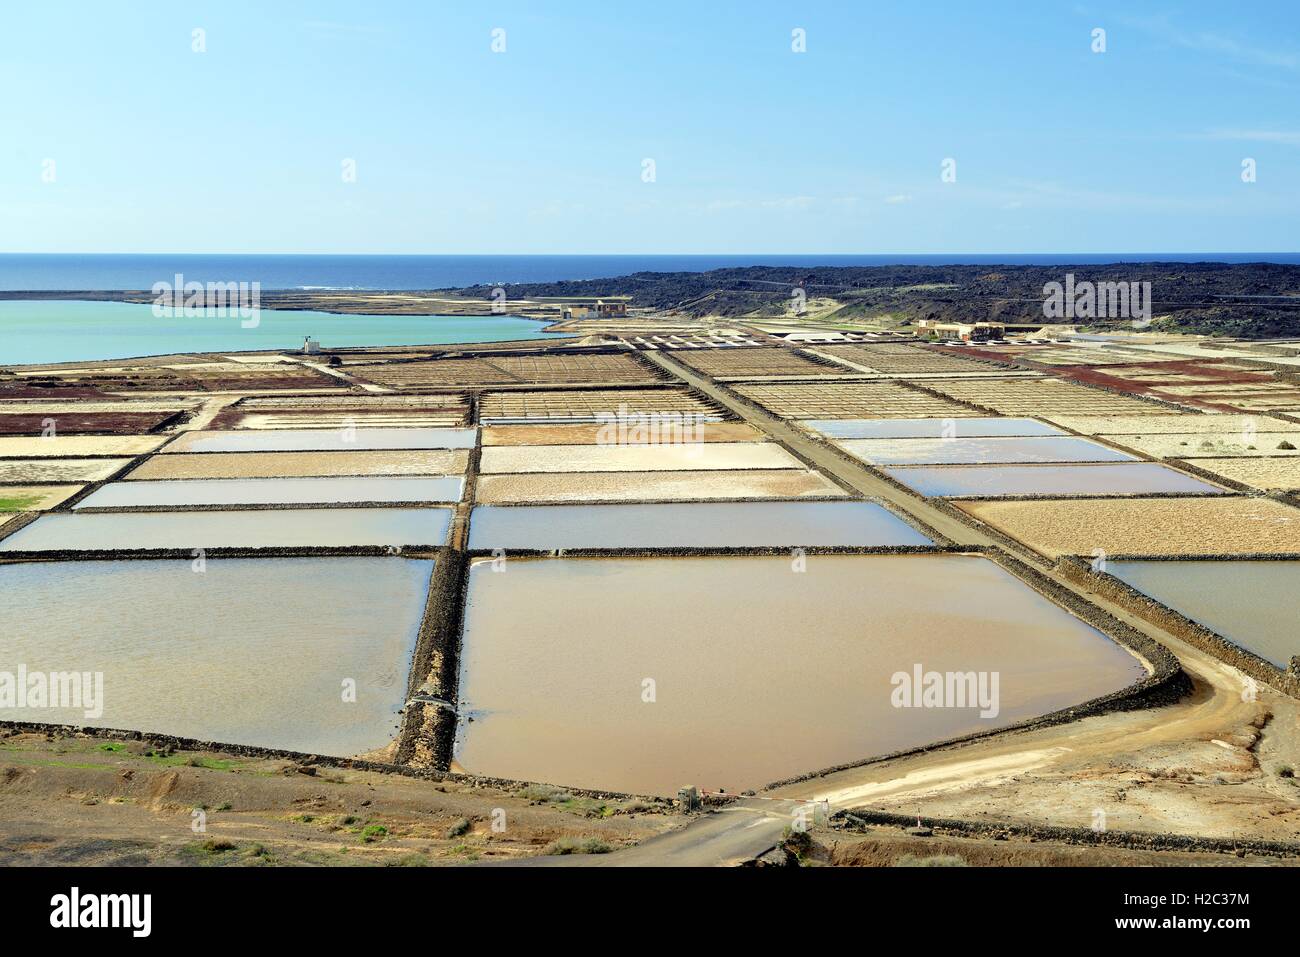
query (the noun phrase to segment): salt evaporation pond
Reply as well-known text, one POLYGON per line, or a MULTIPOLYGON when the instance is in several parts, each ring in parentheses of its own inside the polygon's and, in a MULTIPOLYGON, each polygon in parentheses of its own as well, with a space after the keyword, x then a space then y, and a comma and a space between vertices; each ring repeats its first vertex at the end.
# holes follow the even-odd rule
POLYGON ((358 428, 351 429, 252 430, 244 431, 197 431, 183 434, 161 450, 166 453, 194 452, 337 451, 360 450, 443 449, 471 449, 475 443, 475 429, 415 428, 358 428))
POLYGON ((472 514, 469 544, 470 549, 542 549, 573 548, 757 546, 878 546, 931 545, 932 541, 875 502, 768 502, 764 503, 703 503, 476 507, 472 514))
POLYGON ((966 418, 860 419, 828 420, 805 420, 801 424, 830 438, 850 439, 869 438, 939 438, 946 437, 1047 436, 1065 434, 1062 430, 1030 418, 998 417, 972 417, 966 418))
POLYGON ((1141 462, 1108 464, 1087 464, 1004 466, 913 466, 884 468, 885 473, 923 495, 945 497, 1036 495, 1131 495, 1165 493, 1224 493, 1223 489, 1161 464, 1141 462))
POLYGON ((1300 635, 1295 624, 1300 620, 1300 562, 1284 560, 1270 561, 1145 561, 1108 561, 1105 570, 1149 597, 1285 670, 1294 655, 1300 655, 1300 635))
POLYGON ((988 559, 970 555, 808 555, 805 572, 797 572, 788 557, 550 558, 512 560, 505 574, 494 573, 491 558, 471 562, 464 625, 456 762, 470 772, 566 785, 668 795, 687 784, 738 791, 794 775, 1023 720, 1119 690, 1147 674, 1138 660, 1095 629, 1053 604, 988 559), (981 719, 978 708, 894 708, 892 675, 922 670, 999 673, 998 713, 981 719))
POLYGON ((463 480, 459 476, 431 477, 372 477, 176 480, 121 482, 105 485, 77 504, 74 508, 162 507, 241 505, 459 502, 463 480))
POLYGON ((0 668, 11 671, 24 664, 28 673, 73 671, 103 674, 103 712, 89 717, 85 708, 7 708, 5 718, 167 733, 186 737, 347 757, 385 747, 394 738, 433 563, 395 558, 292 559, 232 559, 208 562, 202 575, 194 572, 189 561, 46 562, 0 565, 0 668), (344 700, 344 682, 355 682, 355 701, 344 700))
POLYGON ((914 439, 859 439, 839 440, 838 444, 851 454, 869 463, 879 465, 1045 463, 1117 461, 1136 461, 1137 457, 1082 438, 1070 436, 1008 437, 914 439))
POLYGON ((315 509, 107 513, 51 513, 0 541, 0 553, 18 551, 171 549, 238 547, 442 546, 446 539, 452 510, 445 508, 359 508, 315 509))

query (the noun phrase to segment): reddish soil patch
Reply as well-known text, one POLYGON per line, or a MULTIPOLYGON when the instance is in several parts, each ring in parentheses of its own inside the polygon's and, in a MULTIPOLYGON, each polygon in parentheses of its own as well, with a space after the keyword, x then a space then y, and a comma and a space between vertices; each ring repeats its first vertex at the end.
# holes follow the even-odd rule
POLYGON ((57 432, 61 434, 137 434, 155 431, 177 419, 183 414, 179 411, 108 413, 78 413, 74 412, 48 413, 8 413, 0 409, 0 435, 40 435, 46 423, 52 421, 57 432))

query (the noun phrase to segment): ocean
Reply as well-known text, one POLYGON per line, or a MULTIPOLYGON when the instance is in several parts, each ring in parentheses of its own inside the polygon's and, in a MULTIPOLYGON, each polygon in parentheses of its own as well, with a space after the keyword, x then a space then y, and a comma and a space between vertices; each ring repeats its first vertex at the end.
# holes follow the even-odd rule
POLYGON ((405 290, 614 277, 640 271, 673 272, 762 265, 783 266, 972 265, 1071 265, 1150 261, 1193 262, 1264 262, 1300 264, 1300 253, 1066 253, 1058 254, 900 255, 423 255, 217 255, 195 254, 0 254, 0 291, 96 290, 149 290, 155 282, 171 282, 178 272, 189 282, 259 282, 262 289, 356 289, 405 290))

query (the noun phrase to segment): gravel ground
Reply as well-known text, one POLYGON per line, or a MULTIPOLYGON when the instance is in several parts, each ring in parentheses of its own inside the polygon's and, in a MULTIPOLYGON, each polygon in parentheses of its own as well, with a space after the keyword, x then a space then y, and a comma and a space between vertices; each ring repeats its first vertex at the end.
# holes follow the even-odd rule
POLYGON ((167 436, 141 435, 115 436, 69 436, 60 435, 48 437, 28 436, 18 437, 0 436, 0 457, 36 457, 59 456, 115 455, 131 455, 149 452, 157 448, 166 440, 167 436))
POLYGON ((584 473, 513 475, 482 475, 477 482, 476 501, 482 503, 680 500, 684 501, 761 498, 845 497, 845 493, 817 472, 797 469, 755 470, 740 471, 711 471, 584 473))
POLYGON ((1101 435, 1099 438, 1155 458, 1290 456, 1300 454, 1300 433, 1259 433, 1247 436, 1240 433, 1202 433, 1176 433, 1153 435, 1101 435), (1289 449, 1281 448, 1285 443, 1294 447, 1289 449))
POLYGON ((1294 459, 1295 452, 1278 453, 1287 457, 1271 458, 1196 458, 1189 463, 1207 471, 1265 491, 1278 489, 1289 490, 1300 489, 1300 460, 1294 459))
POLYGON ((1167 414, 1132 416, 1107 416, 1052 414, 1044 417, 1071 430, 1086 434, 1130 434, 1143 435, 1189 433, 1211 433, 1225 436, 1238 436, 1249 429, 1259 432, 1300 432, 1300 425, 1262 415, 1206 414, 1167 414))
POLYGON ((801 467, 800 462, 775 443, 693 443, 689 444, 536 446, 494 447, 483 450, 481 464, 482 473, 571 472, 780 469, 801 467))
POLYGON ((963 510, 1049 557, 1071 554, 1090 556, 1098 549, 1108 554, 1192 555, 1300 553, 1300 510, 1269 499, 1224 496, 1207 498, 1052 500, 960 503, 963 510))
POLYGON ((40 486, 4 485, 0 487, 0 510, 9 504, 16 503, 19 509, 25 511, 40 511, 52 508, 81 490, 83 485, 40 486))
POLYGON ((111 459, 42 459, 0 460, 0 482, 24 483, 29 482, 91 482, 103 480, 130 462, 129 458, 111 459))
POLYGON ((468 452, 461 450, 389 451, 222 453, 192 454, 155 456, 128 475, 128 479, 245 478, 260 478, 365 475, 431 475, 461 473, 467 468, 468 452))
MULTIPOLYGON (((611 432, 608 427, 595 424, 551 425, 526 425, 485 427, 482 431, 482 445, 487 446, 539 446, 596 444, 611 432)), ((692 441, 735 443, 757 441, 763 438, 762 433, 747 424, 739 423, 703 423, 697 428, 688 425, 684 430, 673 429, 670 423, 660 425, 657 431, 648 429, 650 439, 656 440, 644 444, 670 444, 679 440, 684 436, 692 441)), ((631 440, 639 437, 634 427, 628 433, 628 444, 638 444, 631 440)))

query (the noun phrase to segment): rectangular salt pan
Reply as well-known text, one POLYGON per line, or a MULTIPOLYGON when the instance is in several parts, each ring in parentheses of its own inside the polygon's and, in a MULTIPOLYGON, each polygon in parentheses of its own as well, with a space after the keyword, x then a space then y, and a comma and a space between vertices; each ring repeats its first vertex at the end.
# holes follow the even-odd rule
POLYGON ((498 574, 490 558, 471 563, 465 611, 456 760, 470 773, 638 793, 673 794, 684 782, 734 792, 815 770, 1009 724, 1119 690, 1146 674, 1137 659, 987 559, 952 555, 808 555, 800 573, 787 557, 543 558, 510 560, 498 574), (895 708, 893 675, 910 675, 919 664, 925 671, 999 674, 999 711, 983 719, 976 708, 895 708), (655 679, 655 702, 642 698, 647 675, 655 679))
POLYGON ((471 518, 470 549, 539 549, 573 548, 767 546, 927 546, 933 542, 875 502, 764 503, 687 503, 681 504, 476 507, 471 518))
POLYGON ((346 451, 350 450, 471 449, 475 443, 475 429, 413 428, 371 428, 358 427, 351 429, 315 429, 236 431, 198 431, 184 434, 166 446, 164 452, 346 451))
POLYGON ((851 439, 870 438, 917 438, 1023 436, 1065 435, 1062 430, 1030 418, 990 417, 966 418, 860 419, 830 420, 807 420, 800 424, 829 438, 851 439))
POLYGON ((1285 670, 1294 655, 1300 655, 1300 635, 1295 624, 1300 618, 1300 561, 1109 561, 1105 570, 1151 598, 1285 670))
POLYGON ((143 507, 172 507, 218 505, 242 505, 454 502, 460 499, 463 479, 449 476, 433 478, 413 477, 370 477, 188 480, 119 482, 107 484, 77 504, 76 508, 143 507))
POLYGON ((839 440, 838 444, 849 453, 871 464, 880 465, 941 464, 975 464, 1136 461, 1136 457, 1085 439, 1069 436, 1047 437, 1007 437, 932 439, 861 439, 839 440))
POLYGON ((319 509, 212 511, 178 513, 156 512, 109 513, 58 513, 45 515, 0 542, 0 553, 19 551, 162 549, 377 546, 441 546, 446 540, 452 510, 445 508, 337 508, 319 509))
POLYGON ((0 565, 0 644, 11 662, 24 662, 29 672, 102 672, 103 714, 88 717, 85 707, 9 708, 5 718, 127 729, 336 756, 352 756, 385 747, 396 736, 411 657, 422 618, 433 562, 386 558, 328 558, 208 560, 201 575, 185 560, 37 562, 0 565), (351 701, 339 693, 347 680, 357 692, 351 701))
POLYGON ((886 474, 927 497, 1012 496, 1023 495, 1130 495, 1172 493, 1195 493, 1222 494, 1224 489, 1157 463, 1123 462, 1111 464, 1087 464, 1003 466, 910 466, 885 468, 886 474))

